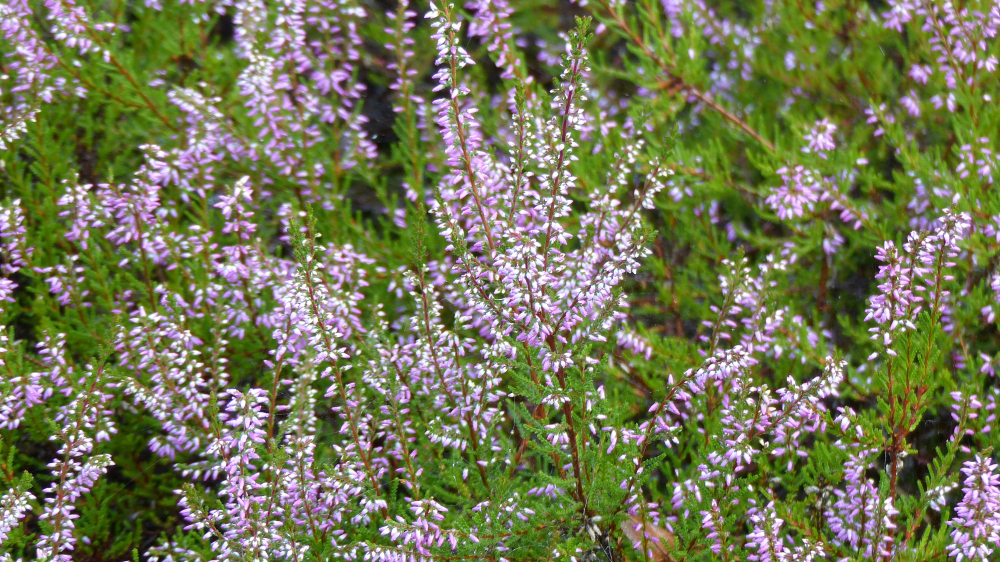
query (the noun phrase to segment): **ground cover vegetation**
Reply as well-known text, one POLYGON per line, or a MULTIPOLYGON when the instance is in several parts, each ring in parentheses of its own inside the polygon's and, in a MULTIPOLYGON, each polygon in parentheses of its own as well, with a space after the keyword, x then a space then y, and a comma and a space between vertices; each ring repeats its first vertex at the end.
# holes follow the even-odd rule
POLYGON ((6 0, 0 11, 0 560, 126 560, 621 561, 996 560, 1000 553, 1000 494, 997 362, 1000 358, 1000 230, 997 2, 969 0, 477 0, 452 4, 423 0, 6 0))

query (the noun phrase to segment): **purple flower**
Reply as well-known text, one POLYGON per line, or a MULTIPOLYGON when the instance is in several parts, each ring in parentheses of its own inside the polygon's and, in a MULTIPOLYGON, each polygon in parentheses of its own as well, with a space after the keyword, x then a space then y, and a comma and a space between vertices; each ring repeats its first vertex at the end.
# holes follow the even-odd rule
POLYGON ((830 123, 828 117, 816 122, 813 129, 803 137, 809 145, 801 150, 806 153, 814 152, 821 158, 826 159, 826 152, 837 148, 832 137, 837 128, 834 124, 830 123))
POLYGON ((893 540, 891 531, 894 527, 891 519, 897 512, 889 498, 882 499, 872 481, 864 475, 868 464, 866 458, 875 452, 870 450, 853 451, 845 466, 844 480, 846 484, 845 490, 835 490, 836 501, 824 514, 831 531, 836 535, 835 543, 851 547, 867 558, 890 555, 893 540))
POLYGON ((749 519, 753 530, 746 536, 746 547, 751 553, 746 559, 756 562, 784 562, 792 559, 790 550, 784 545, 779 533, 784 521, 778 518, 774 508, 774 502, 770 502, 764 509, 752 508, 749 519))
POLYGON ((911 90, 908 94, 900 98, 900 104, 906 109, 908 114, 912 117, 920 117, 921 113, 919 96, 911 90))
POLYGON ((983 561, 992 560, 993 554, 1000 545, 1000 476, 997 472, 997 464, 987 457, 977 454, 974 460, 965 462, 962 472, 965 476, 962 499, 956 508, 955 515, 947 524, 953 528, 951 535, 954 542, 947 547, 949 555, 959 561, 967 559, 983 561))
POLYGON ((812 212, 822 197, 824 189, 822 184, 825 180, 815 171, 800 165, 793 167, 782 167, 775 172, 782 178, 782 185, 774 189, 766 201, 782 220, 788 220, 798 217, 803 217, 806 212, 812 212))
POLYGON ((915 81, 923 85, 927 84, 928 79, 932 73, 932 68, 928 65, 913 64, 908 74, 915 81))
POLYGON ((883 281, 878 285, 879 293, 869 299, 869 306, 866 310, 865 321, 872 320, 878 325, 870 330, 873 334, 872 339, 880 341, 890 355, 896 354, 890 347, 893 342, 893 335, 897 330, 915 329, 914 320, 911 310, 918 300, 912 293, 911 268, 906 266, 902 257, 893 242, 887 241, 877 251, 875 258, 886 265, 879 265, 879 272, 875 277, 883 281))
MULTIPOLYGON (((107 392, 114 386, 106 381, 103 367, 95 368, 91 365, 87 365, 85 377, 67 383, 74 385, 66 389, 76 394, 69 403, 59 408, 54 420, 59 426, 58 432, 49 439, 62 442, 56 458, 48 464, 54 479, 51 485, 44 489, 44 507, 39 519, 47 521, 50 526, 49 531, 39 537, 37 541, 37 555, 39 559, 71 562, 71 554, 77 539, 74 535, 75 502, 91 489, 101 475, 113 464, 110 455, 101 454, 86 456, 93 452, 95 441, 107 440, 116 431, 111 418, 111 412, 105 409, 105 405, 113 396, 107 392)), ((57 359, 55 371, 60 370, 57 359)))
POLYGON ((27 490, 26 482, 18 482, 15 486, 8 490, 0 499, 0 546, 2 546, 4 541, 8 538, 8 533, 19 524, 20 520, 30 508, 29 502, 35 499, 35 496, 27 490))
POLYGON ((0 77, 0 91, 12 93, 12 103, 5 103, 0 109, 0 151, 6 151, 26 131, 27 123, 33 122, 42 102, 51 102, 54 90, 49 73, 56 64, 56 59, 49 54, 45 46, 31 26, 34 15, 26 0, 11 0, 0 6, 0 35, 6 42, 4 75, 0 77))

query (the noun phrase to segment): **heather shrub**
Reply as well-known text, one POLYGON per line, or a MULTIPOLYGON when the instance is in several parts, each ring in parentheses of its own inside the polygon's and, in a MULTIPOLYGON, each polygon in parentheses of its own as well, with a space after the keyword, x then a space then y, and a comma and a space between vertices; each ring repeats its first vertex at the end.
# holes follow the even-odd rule
POLYGON ((1000 358, 1000 199, 996 186, 999 4, 979 1, 912 0, 803 2, 682 0, 472 1, 466 4, 329 0, 6 0, 0 14, 0 560, 153 560, 620 561, 995 560, 1000 554, 1000 494, 997 362, 1000 358))

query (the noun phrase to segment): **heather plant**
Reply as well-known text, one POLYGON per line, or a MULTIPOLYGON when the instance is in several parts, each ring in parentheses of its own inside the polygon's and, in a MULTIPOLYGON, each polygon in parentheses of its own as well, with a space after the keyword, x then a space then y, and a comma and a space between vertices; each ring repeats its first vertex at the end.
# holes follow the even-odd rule
POLYGON ((999 429, 1000 198, 995 185, 1000 5, 992 2, 913 1, 473 0, 467 2, 323 0, 7 0, 0 11, 0 560, 118 560, 625 561, 996 560, 1000 553, 999 429))

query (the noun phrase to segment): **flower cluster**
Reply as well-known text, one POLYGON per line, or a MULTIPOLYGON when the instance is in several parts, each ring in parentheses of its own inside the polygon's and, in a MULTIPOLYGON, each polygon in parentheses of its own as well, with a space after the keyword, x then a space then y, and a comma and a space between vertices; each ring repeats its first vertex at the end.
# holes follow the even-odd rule
POLYGON ((1000 475, 996 474, 997 465, 987 458, 977 455, 974 460, 966 462, 962 472, 966 477, 963 490, 964 496, 956 508, 956 517, 948 523, 954 528, 952 535, 954 542, 948 548, 950 555, 959 560, 967 558, 971 560, 988 560, 1000 544, 1000 475))

